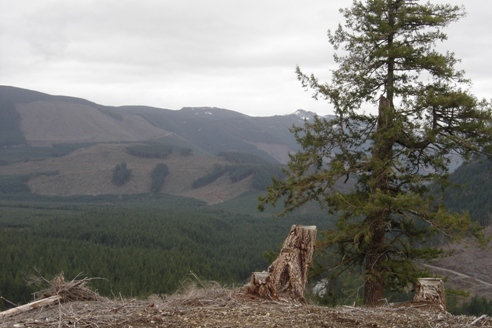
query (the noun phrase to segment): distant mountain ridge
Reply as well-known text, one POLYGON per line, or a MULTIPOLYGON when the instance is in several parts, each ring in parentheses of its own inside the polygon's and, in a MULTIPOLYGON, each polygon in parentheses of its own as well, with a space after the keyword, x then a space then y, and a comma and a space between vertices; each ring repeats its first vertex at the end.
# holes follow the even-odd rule
POLYGON ((19 128, 27 144, 31 146, 49 146, 59 143, 142 141, 168 136, 172 134, 210 154, 214 155, 222 151, 236 151, 250 153, 275 163, 287 163, 288 153, 297 150, 297 145, 293 136, 289 131, 291 126, 303 124, 304 119, 312 119, 316 113, 299 110, 289 115, 266 117, 252 117, 230 110, 212 107, 185 107, 180 110, 173 110, 144 106, 124 106, 116 107, 100 105, 85 99, 63 96, 55 96, 35 91, 0 85, 0 103, 10 104, 20 116, 19 128))
POLYGON ((281 174, 280 167, 288 162, 290 154, 299 148, 289 128, 302 125, 317 114, 299 109, 292 114, 267 117, 253 117, 230 110, 212 107, 185 107, 179 110, 173 110, 144 106, 105 106, 83 99, 66 96, 56 96, 30 90, 0 85, 0 198, 8 197, 55 196, 146 194, 151 193, 152 173, 156 166, 165 164, 168 172, 162 187, 158 192, 176 196, 191 198, 213 204, 232 199, 246 193, 259 193, 271 182, 271 177, 281 174), (128 182, 120 186, 114 184, 111 179, 113 169, 123 162, 132 172, 128 182))

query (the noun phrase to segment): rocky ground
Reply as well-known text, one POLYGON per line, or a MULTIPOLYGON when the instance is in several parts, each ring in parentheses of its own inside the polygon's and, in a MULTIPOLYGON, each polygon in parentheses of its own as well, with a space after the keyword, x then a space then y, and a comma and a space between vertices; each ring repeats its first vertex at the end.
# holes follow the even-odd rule
POLYGON ((147 300, 120 300, 78 301, 59 303, 0 319, 0 328, 13 327, 135 327, 323 327, 427 327, 492 327, 492 317, 481 317, 453 316, 437 307, 420 303, 409 303, 391 304, 377 308, 351 307, 347 306, 332 308, 301 304, 284 301, 268 301, 247 296, 239 289, 216 288, 194 289, 168 297, 152 297, 147 300))

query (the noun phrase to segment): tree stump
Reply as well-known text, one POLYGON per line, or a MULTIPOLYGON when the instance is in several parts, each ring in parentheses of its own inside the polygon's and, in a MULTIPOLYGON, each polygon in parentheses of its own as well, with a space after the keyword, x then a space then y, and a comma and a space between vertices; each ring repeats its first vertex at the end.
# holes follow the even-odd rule
POLYGON ((247 293, 269 299, 278 299, 280 296, 300 301, 305 303, 304 292, 308 277, 308 271, 312 262, 316 239, 316 226, 307 226, 293 225, 276 260, 270 265, 267 272, 253 272, 250 282, 247 286, 247 293))
POLYGON ((413 302, 422 302, 433 303, 441 306, 443 310, 446 310, 445 296, 444 289, 444 285, 442 279, 438 278, 419 278, 417 283, 414 297, 413 302))

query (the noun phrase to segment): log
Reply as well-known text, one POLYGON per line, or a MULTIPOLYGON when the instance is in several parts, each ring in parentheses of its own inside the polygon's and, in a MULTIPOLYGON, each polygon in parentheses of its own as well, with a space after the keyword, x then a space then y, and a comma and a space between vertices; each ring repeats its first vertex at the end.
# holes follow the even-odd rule
POLYGON ((247 293, 269 299, 277 299, 283 297, 299 301, 305 303, 304 293, 308 278, 308 271, 312 262, 316 239, 316 226, 307 226, 293 225, 288 236, 285 241, 278 257, 269 267, 267 272, 254 272, 247 287, 247 293))
POLYGON ((442 279, 438 278, 419 278, 417 283, 414 297, 413 302, 419 302, 434 303, 442 307, 443 310, 446 310, 445 295, 444 285, 442 279))
POLYGON ((41 307, 53 304, 61 300, 61 296, 57 295, 42 299, 23 305, 14 308, 1 312, 0 313, 0 319, 11 316, 21 313, 25 312, 41 307))

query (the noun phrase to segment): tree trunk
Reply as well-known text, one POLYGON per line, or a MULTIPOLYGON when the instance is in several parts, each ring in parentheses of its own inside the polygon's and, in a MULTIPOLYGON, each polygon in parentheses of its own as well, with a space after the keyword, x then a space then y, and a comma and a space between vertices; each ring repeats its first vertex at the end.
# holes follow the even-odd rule
POLYGON ((269 299, 277 299, 280 297, 285 297, 305 303, 304 292, 308 277, 308 271, 312 262, 316 239, 316 226, 307 226, 293 225, 288 236, 285 241, 280 253, 276 260, 270 265, 267 272, 253 272, 250 282, 247 286, 247 293, 269 299))
MULTIPOLYGON (((365 256, 366 264, 365 270, 364 303, 367 306, 376 306, 380 305, 383 299, 384 282, 384 270, 383 263, 385 259, 385 239, 386 227, 389 220, 389 210, 383 206, 376 212, 366 218, 370 236, 365 256)), ((390 187, 391 166, 393 153, 394 136, 392 134, 394 115, 392 102, 383 96, 381 96, 379 101, 377 130, 374 139, 374 146, 372 150, 371 191, 371 197, 375 197, 378 191, 384 194, 391 194, 390 187)))
POLYGON ((381 305, 383 300, 384 280, 384 270, 382 266, 382 263, 384 259, 384 248, 385 228, 384 224, 385 220, 385 214, 381 213, 375 218, 371 220, 371 225, 375 228, 371 229, 372 237, 369 243, 366 255, 365 280, 364 291, 364 305, 372 307, 381 305))
POLYGON ((445 296, 444 289, 444 285, 442 279, 438 278, 419 278, 416 285, 416 289, 413 301, 416 302, 426 302, 436 304, 440 306, 444 310, 446 310, 445 296))

